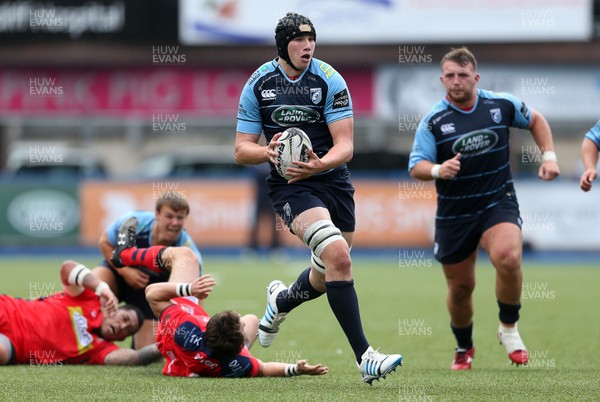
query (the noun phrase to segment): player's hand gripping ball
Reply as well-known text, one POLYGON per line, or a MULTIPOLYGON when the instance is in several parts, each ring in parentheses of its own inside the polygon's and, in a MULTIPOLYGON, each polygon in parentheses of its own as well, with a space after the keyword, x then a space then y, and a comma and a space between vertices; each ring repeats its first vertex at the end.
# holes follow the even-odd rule
POLYGON ((307 134, 301 129, 292 127, 284 131, 277 141, 280 142, 277 149, 278 153, 276 169, 283 178, 289 180, 293 177, 287 175, 287 169, 291 167, 298 167, 292 163, 296 161, 305 162, 309 161, 308 150, 312 148, 312 144, 307 134))

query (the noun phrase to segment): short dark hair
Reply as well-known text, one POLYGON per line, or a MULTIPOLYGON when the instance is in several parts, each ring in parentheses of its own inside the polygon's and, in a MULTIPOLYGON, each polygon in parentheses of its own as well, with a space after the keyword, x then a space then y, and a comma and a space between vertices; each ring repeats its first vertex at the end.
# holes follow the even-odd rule
POLYGON ((467 47, 461 47, 459 48, 452 48, 450 52, 446 53, 443 57, 440 63, 440 67, 443 67, 444 63, 448 61, 452 61, 458 64, 463 67, 467 66, 468 64, 472 64, 475 70, 477 70, 477 62, 475 57, 471 51, 469 51, 467 47))
POLYGON ((161 196, 157 199, 155 207, 157 212, 160 212, 163 206, 167 206, 171 208, 174 212, 184 212, 187 216, 190 211, 189 205, 183 193, 176 191, 166 191, 161 194, 161 196))
POLYGON ((135 332, 138 332, 143 324, 145 317, 143 311, 138 307, 132 304, 126 304, 122 306, 118 309, 127 310, 129 310, 134 311, 138 319, 138 327, 135 332))
POLYGON ((213 353, 214 357, 228 359, 233 358, 240 353, 244 344, 244 338, 243 327, 240 319, 240 315, 236 312, 231 310, 227 310, 214 315, 207 323, 205 334, 206 343, 213 353))

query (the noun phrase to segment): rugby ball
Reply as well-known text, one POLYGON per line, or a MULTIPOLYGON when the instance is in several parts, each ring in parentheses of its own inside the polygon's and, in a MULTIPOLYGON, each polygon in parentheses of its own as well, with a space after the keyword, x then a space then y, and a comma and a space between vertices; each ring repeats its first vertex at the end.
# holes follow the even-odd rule
POLYGON ((281 176, 288 180, 292 178, 286 174, 288 168, 293 167, 298 167, 292 163, 295 162, 308 162, 309 158, 308 154, 308 150, 313 148, 309 137, 302 129, 292 127, 284 131, 277 141, 280 143, 277 149, 278 153, 276 169, 281 176))

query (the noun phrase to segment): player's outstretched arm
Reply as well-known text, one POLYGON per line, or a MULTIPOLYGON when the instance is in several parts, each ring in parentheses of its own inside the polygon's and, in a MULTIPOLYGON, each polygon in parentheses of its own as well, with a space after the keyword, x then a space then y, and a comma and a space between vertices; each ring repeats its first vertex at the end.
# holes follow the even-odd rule
POLYGON ((108 354, 104 360, 104 364, 109 365, 125 365, 129 366, 142 365, 147 365, 160 359, 161 355, 155 343, 144 347, 138 350, 128 349, 118 349, 108 354))
POLYGON ((208 274, 200 277, 189 283, 164 282, 151 284, 146 289, 145 294, 150 306, 157 317, 161 314, 163 310, 171 304, 170 300, 176 297, 189 296, 194 296, 201 300, 206 298, 211 293, 213 288, 216 283, 212 277, 208 274))
POLYGON ((107 283, 99 279, 86 267, 82 264, 68 260, 62 263, 60 271, 61 281, 65 292, 71 296, 75 297, 82 293, 86 289, 94 291, 98 296, 105 314, 111 315, 117 311, 118 305, 118 300, 114 294, 110 289, 107 283))
POLYGON ((307 360, 300 360, 295 364, 289 364, 277 362, 260 362, 259 376, 270 377, 286 377, 302 375, 323 375, 328 373, 328 368, 320 364, 312 365, 308 364, 307 360))
POLYGON ((584 192, 590 191, 592 187, 592 183, 597 177, 597 172, 596 167, 598 162, 599 156, 599 150, 595 143, 591 140, 587 138, 584 138, 581 150, 582 160, 585 170, 582 175, 580 179, 580 187, 584 192))

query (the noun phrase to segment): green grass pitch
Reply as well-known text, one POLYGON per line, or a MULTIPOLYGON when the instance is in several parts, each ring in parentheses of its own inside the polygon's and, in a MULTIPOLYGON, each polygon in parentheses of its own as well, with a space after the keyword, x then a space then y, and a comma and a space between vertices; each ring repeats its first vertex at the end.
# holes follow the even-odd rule
MULTIPOLYGON (((454 345, 445 304, 445 282, 439 265, 434 261, 412 267, 393 261, 381 261, 355 258, 354 273, 365 332, 372 345, 387 353, 401 353, 404 357, 404 365, 386 379, 369 386, 361 381, 349 346, 324 297, 304 305, 290 314, 274 344, 265 350, 257 344, 250 350, 258 358, 268 361, 292 362, 300 358, 328 365, 329 375, 318 377, 236 379, 195 379, 162 377, 159 362, 145 367, 67 366, 40 367, 30 366, 0 367, 0 400, 63 400, 174 401, 195 400, 218 401, 435 401, 442 400, 503 401, 600 400, 600 318, 599 301, 600 267, 590 264, 570 264, 557 262, 551 265, 524 262, 524 288, 520 330, 530 354, 530 364, 526 367, 511 366, 503 348, 496 340, 497 308, 494 293, 494 269, 483 260, 478 268, 475 295, 475 315, 474 338, 477 349, 472 371, 452 373, 449 369, 454 345)), ((293 260, 283 262, 210 259, 205 256, 205 271, 216 277, 218 284, 205 306, 209 313, 230 309, 261 316, 264 308, 266 285, 275 278, 290 284, 307 263, 293 260)), ((61 259, 54 257, 43 259, 0 259, 0 292, 23 297, 36 296, 59 290, 58 271, 61 259)), ((96 261, 87 257, 78 259, 92 268, 96 261)))

